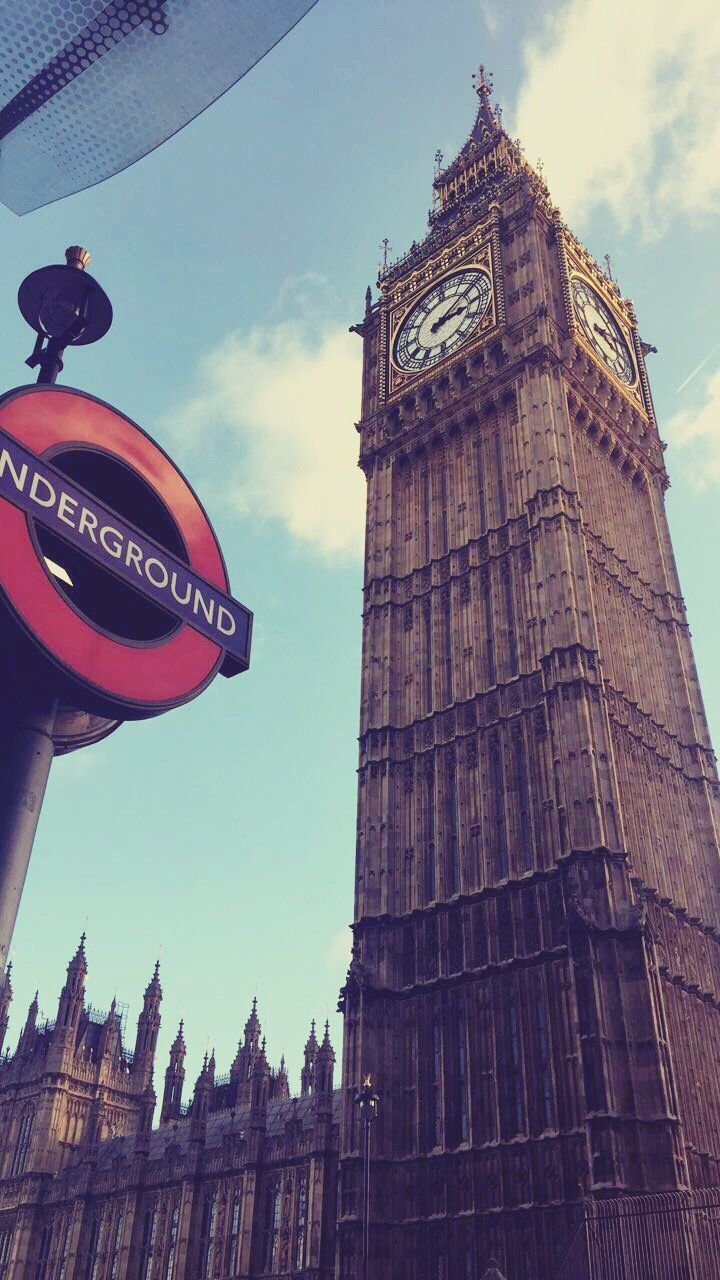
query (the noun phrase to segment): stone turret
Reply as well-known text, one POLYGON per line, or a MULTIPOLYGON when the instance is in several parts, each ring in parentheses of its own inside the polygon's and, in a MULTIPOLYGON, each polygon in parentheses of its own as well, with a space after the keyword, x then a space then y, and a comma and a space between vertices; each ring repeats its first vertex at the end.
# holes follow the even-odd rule
POLYGON ((52 1042, 53 1057, 64 1055, 67 1050, 74 1055, 81 1016, 84 1012, 85 980, 87 973, 87 961, 85 951, 85 940, 87 935, 83 932, 76 952, 68 965, 66 981, 60 993, 56 1022, 52 1042))
POLYGON ((310 1034, 305 1046, 304 1053, 304 1065, 301 1072, 301 1094, 306 1095, 311 1093, 313 1089, 315 1062, 318 1051, 318 1045, 315 1033, 315 1020, 313 1019, 311 1023, 311 1027, 310 1034))
POLYGON ((18 1045, 18 1054, 32 1053, 34 1047, 38 1009, 38 992, 37 989, 34 996, 29 1006, 26 1021, 18 1045))
POLYGON ((152 1079, 156 1046, 161 1020, 159 1011, 162 998, 162 989, 159 979, 159 959, 155 965, 152 977, 145 991, 142 1011, 139 1015, 132 1071, 133 1077, 144 1085, 148 1084, 152 1079))
POLYGON ((185 1075, 184 1064, 186 1049, 183 1033, 184 1023, 181 1019, 177 1035, 170 1049, 169 1062, 165 1075, 161 1114, 161 1121, 165 1122, 171 1119, 179 1117, 182 1099, 182 1093, 185 1075))
POLYGON ((265 1051, 266 1043, 264 1037, 261 1046, 254 1060, 251 1084, 250 1107, 250 1121, 251 1127, 256 1129, 265 1127, 270 1080, 270 1069, 268 1065, 265 1051))

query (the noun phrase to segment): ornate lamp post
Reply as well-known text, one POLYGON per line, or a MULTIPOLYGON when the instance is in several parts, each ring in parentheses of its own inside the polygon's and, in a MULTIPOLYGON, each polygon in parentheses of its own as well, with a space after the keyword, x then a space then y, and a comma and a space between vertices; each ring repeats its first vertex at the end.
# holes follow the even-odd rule
POLYGON ((363 1233, 362 1256, 363 1260, 362 1279, 368 1280, 369 1270, 370 1189, 370 1136, 371 1126, 378 1113, 379 1098, 373 1088, 370 1073, 363 1078, 363 1083, 354 1100, 359 1108, 361 1121, 363 1128, 363 1233))

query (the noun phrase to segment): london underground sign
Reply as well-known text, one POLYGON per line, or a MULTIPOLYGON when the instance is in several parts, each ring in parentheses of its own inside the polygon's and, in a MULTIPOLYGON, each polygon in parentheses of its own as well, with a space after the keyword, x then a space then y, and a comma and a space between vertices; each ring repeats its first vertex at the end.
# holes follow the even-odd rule
POLYGON ((11 616, 43 660, 53 666, 81 706, 121 719, 150 717, 184 703, 204 690, 217 673, 232 675, 249 667, 252 613, 231 596, 223 557, 208 518, 190 485, 166 454, 145 432, 119 411, 82 392, 64 387, 33 385, 0 396, 0 587, 11 616))

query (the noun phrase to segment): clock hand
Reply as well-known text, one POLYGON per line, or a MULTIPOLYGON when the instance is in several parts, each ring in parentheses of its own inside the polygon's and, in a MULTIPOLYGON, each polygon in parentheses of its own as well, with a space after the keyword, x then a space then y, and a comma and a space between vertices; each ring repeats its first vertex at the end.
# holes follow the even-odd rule
POLYGON ((610 331, 594 322, 594 329, 614 347, 617 345, 616 338, 610 331))
POLYGON ((462 313, 465 309, 465 304, 462 305, 446 313, 431 325, 431 332, 434 333, 445 323, 450 319, 462 313))

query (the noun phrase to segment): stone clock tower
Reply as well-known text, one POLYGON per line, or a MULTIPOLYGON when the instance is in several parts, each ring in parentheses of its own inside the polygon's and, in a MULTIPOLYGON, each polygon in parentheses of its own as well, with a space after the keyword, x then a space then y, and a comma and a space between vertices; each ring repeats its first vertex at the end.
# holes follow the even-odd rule
POLYGON ((481 71, 477 120, 457 160, 436 174, 429 235, 381 276, 381 297, 356 328, 365 342, 360 460, 368 485, 354 952, 342 1001, 345 1028, 338 1249, 339 1280, 360 1277, 361 1141, 353 1098, 364 1073, 370 1072, 382 1102, 373 1134, 371 1275, 376 1280, 479 1280, 493 1255, 509 1280, 552 1280, 586 1198, 700 1187, 720 1183, 720 951, 718 945, 718 787, 664 507, 667 479, 633 307, 568 230, 541 180, 503 130, 481 71))

